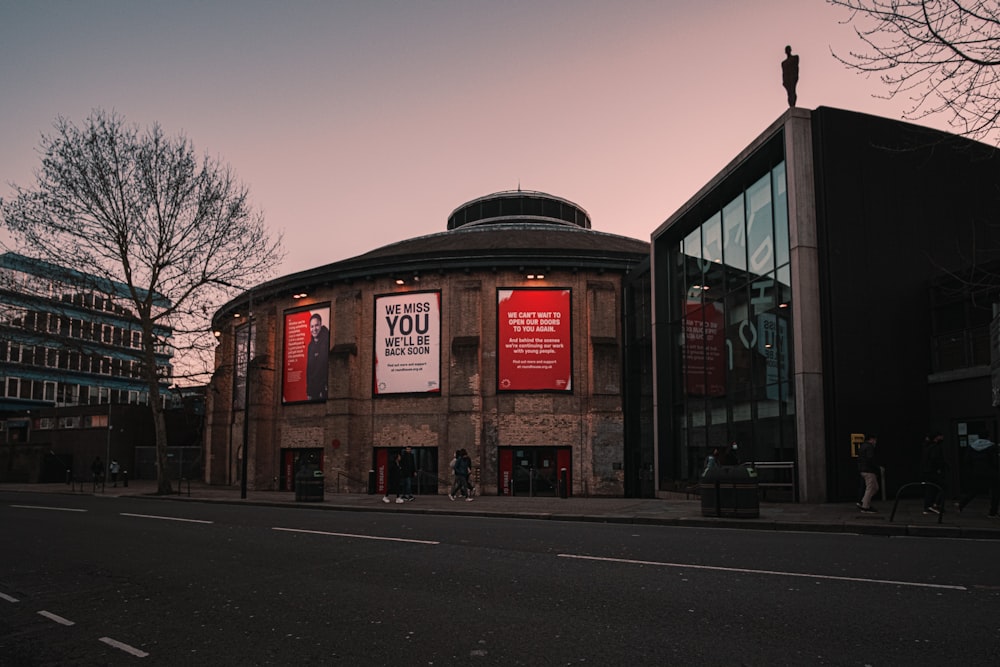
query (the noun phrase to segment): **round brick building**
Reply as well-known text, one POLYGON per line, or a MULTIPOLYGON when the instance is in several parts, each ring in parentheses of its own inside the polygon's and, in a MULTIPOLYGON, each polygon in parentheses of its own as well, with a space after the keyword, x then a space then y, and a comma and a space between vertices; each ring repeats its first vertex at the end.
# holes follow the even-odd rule
POLYGON ((448 463, 459 448, 468 451, 481 494, 556 494, 564 482, 569 494, 622 495, 624 490, 623 289, 629 273, 648 260, 648 242, 592 230, 589 215, 575 203, 543 193, 517 190, 492 194, 463 204, 449 215, 446 231, 390 244, 359 256, 263 283, 220 309, 212 319, 219 343, 208 404, 206 478, 212 484, 240 484, 244 469, 249 489, 292 490, 303 469, 322 471, 326 492, 385 492, 388 462, 402 447, 411 446, 417 464, 414 493, 446 493, 452 481, 448 463), (248 309, 253 316, 248 350, 248 309))

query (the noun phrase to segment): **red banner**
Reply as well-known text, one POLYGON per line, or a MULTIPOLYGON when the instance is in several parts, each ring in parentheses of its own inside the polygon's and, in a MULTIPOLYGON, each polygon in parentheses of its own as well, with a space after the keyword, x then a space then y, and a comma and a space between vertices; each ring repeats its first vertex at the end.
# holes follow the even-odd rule
POLYGON ((303 310, 285 313, 284 322, 284 352, 282 397, 283 403, 289 403, 313 401, 325 401, 328 397, 330 334, 329 328, 330 310, 328 306, 320 309, 303 310))
POLYGON ((571 294, 569 289, 499 289, 498 297, 498 390, 505 391, 572 391, 572 380, 571 294))
POLYGON ((724 325, 724 315, 721 304, 710 302, 703 305, 698 301, 687 301, 684 322, 684 355, 686 386, 687 394, 694 396, 723 396, 726 392, 725 383, 726 347, 724 325))

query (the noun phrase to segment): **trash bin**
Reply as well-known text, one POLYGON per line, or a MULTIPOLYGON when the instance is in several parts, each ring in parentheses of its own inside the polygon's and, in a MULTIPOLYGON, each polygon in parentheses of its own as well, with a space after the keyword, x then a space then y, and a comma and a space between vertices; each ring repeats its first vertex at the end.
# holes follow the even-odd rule
POLYGON ((298 502, 322 502, 324 499, 324 479, 322 471, 318 469, 311 470, 307 468, 296 474, 295 481, 295 500, 298 502))
POLYGON ((702 511, 703 516, 742 518, 758 518, 759 514, 758 480, 756 471, 751 465, 737 465, 735 466, 717 466, 709 469, 701 479, 700 488, 702 511))

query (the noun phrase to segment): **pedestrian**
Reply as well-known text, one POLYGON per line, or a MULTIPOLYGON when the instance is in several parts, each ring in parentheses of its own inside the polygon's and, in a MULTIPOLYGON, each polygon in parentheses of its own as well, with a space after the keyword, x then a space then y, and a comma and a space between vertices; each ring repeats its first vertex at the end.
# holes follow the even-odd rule
POLYGON ((109 465, 109 470, 111 479, 113 483, 113 487, 117 487, 117 481, 120 468, 119 464, 114 458, 109 465))
POLYGON ((739 465, 739 446, 737 441, 733 441, 731 444, 724 448, 721 454, 721 461, 722 465, 732 466, 739 465))
POLYGON ((865 485, 865 492, 858 506, 862 513, 873 513, 877 511, 871 505, 871 501, 879 487, 877 478, 879 470, 876 454, 877 436, 869 434, 859 448, 858 457, 858 468, 865 485))
POLYGON ((449 496, 450 500, 455 500, 456 496, 460 493, 465 496, 465 501, 472 501, 473 499, 470 491, 469 482, 469 475, 471 471, 471 459, 464 448, 458 451, 453 462, 454 478, 454 482, 449 496))
POLYGON ((924 514, 940 514, 944 495, 945 474, 947 466, 944 455, 943 444, 943 435, 939 432, 935 432, 925 437, 921 452, 921 462, 922 480, 924 484, 924 514))
POLYGON ((709 473, 709 471, 715 468, 719 465, 721 465, 721 453, 718 447, 715 447, 706 458, 704 467, 701 476, 704 477, 709 473))
POLYGON ((468 490, 467 498, 470 500, 475 496, 476 488, 472 480, 473 472, 472 460, 467 451, 468 450, 464 450, 468 466, 468 473, 466 478, 466 482, 468 490))
POLYGON ((988 518, 1000 518, 998 511, 1000 507, 1000 462, 998 454, 999 447, 987 438, 977 438, 969 442, 965 456, 966 462, 966 477, 968 484, 968 490, 961 497, 958 504, 958 511, 962 512, 967 505, 977 496, 982 493, 988 493, 990 502, 988 518))
POLYGON ((452 458, 449 463, 449 468, 452 474, 452 484, 448 493, 450 499, 454 501, 456 490, 460 483, 459 477, 456 473, 456 466, 462 450, 456 450, 452 458))
POLYGON ((92 463, 91 468, 93 484, 95 488, 101 480, 103 476, 104 466, 99 456, 94 459, 92 463))
POLYGON ((390 494, 395 493, 396 496, 395 503, 404 503, 400 490, 400 469, 401 453, 397 450, 391 457, 387 464, 386 484, 385 493, 382 499, 383 503, 391 503, 390 494))
POLYGON ((401 455, 400 464, 400 490, 401 496, 404 501, 413 501, 414 497, 412 494, 413 479, 416 473, 416 467, 415 458, 412 452, 412 446, 406 445, 401 455))

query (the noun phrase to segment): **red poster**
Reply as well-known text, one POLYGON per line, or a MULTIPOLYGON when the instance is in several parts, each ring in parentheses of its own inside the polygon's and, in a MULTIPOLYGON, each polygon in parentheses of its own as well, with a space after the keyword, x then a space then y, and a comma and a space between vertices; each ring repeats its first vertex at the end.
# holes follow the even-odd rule
POLYGON ((513 455, 512 449, 508 448, 500 448, 498 454, 498 465, 500 477, 499 481, 501 490, 500 495, 507 496, 512 495, 513 455))
POLYGON ((725 396, 725 376, 726 345, 724 331, 724 315, 721 304, 710 302, 703 307, 700 301, 689 301, 686 305, 686 312, 684 320, 684 355, 686 386, 687 394, 694 396, 725 396))
POLYGON ((330 307, 324 308, 285 312, 284 323, 283 377, 282 396, 283 403, 289 403, 313 401, 325 401, 328 397, 330 334, 330 307))
POLYGON ((569 289, 499 289, 498 297, 498 389, 503 391, 572 391, 572 369, 571 306, 569 289))

